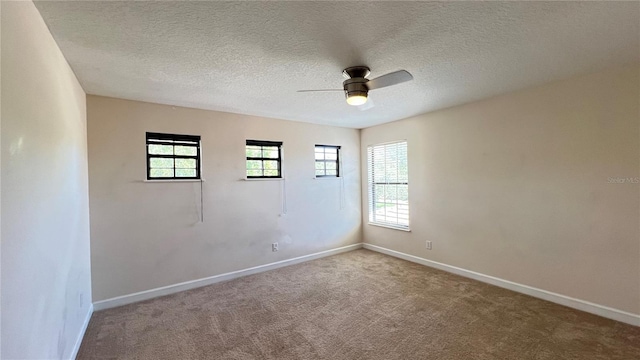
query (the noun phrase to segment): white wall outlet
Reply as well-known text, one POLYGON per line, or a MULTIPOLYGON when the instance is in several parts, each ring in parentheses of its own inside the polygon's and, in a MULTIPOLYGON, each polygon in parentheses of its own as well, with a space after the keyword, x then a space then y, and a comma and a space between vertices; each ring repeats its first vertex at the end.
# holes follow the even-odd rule
POLYGON ((430 241, 426 241, 426 247, 428 250, 432 250, 432 242, 430 241))
POLYGON ((276 242, 277 243, 272 243, 272 252, 277 252, 278 250, 278 243, 276 242))

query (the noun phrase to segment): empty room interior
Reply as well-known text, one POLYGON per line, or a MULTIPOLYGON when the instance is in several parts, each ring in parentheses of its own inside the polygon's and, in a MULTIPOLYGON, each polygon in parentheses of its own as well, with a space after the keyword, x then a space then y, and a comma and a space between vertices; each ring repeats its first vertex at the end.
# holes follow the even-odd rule
POLYGON ((503 359, 640 359, 640 2, 527 2, 41 1, 0 1, 1 31, 1 218, 0 355, 2 359, 503 359))

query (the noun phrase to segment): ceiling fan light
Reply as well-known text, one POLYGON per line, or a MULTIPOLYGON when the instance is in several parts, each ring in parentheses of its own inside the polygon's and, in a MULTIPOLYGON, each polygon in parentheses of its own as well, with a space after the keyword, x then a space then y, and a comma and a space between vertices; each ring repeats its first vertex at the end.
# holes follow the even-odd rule
POLYGON ((352 95, 348 96, 346 100, 349 105, 356 106, 362 105, 366 103, 367 101, 367 96, 365 95, 359 94, 357 95, 352 95))

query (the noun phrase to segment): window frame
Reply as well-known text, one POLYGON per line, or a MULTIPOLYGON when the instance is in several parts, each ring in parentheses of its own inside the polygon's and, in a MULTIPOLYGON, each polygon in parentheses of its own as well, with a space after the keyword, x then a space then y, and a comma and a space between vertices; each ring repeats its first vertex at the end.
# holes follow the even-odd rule
MULTIPOLYGON (((378 226, 399 230, 410 231, 410 218, 409 195, 408 142, 405 140, 395 141, 375 144, 367 146, 367 175, 368 215, 368 224, 378 226), (375 158, 376 148, 381 148, 400 144, 404 144, 407 170, 406 171, 406 181, 402 181, 388 182, 389 181, 379 182, 375 182, 375 158), (396 202, 396 223, 387 221, 387 217, 385 214, 385 221, 376 221, 376 213, 375 209, 377 204, 382 202, 376 200, 376 185, 404 185, 407 189, 407 201, 406 206, 407 210, 406 225, 399 223, 398 199, 396 202)), ((399 155, 394 160, 398 167, 401 162, 399 155)), ((388 163, 386 157, 384 160, 384 167, 386 168, 388 163)), ((386 194, 382 203, 388 204, 386 194)))
MULTIPOLYGON (((333 145, 328 145, 316 144, 314 147, 314 174, 315 178, 337 178, 341 177, 340 168, 340 160, 341 146, 333 145), (315 158, 316 150, 319 146, 324 149, 330 148, 336 150, 336 160, 326 160, 328 159, 319 160, 315 158), (336 162, 336 175, 327 175, 326 172, 327 171, 326 164, 328 162, 336 162), (315 171, 316 171, 315 166, 319 162, 325 163, 324 169, 325 175, 317 175, 315 171)), ((326 151, 324 153, 326 156, 326 151)))
POLYGON ((201 136, 197 135, 189 135, 151 132, 146 132, 146 153, 147 181, 169 181, 192 180, 202 180, 201 175, 201 136), (162 158, 174 160, 173 173, 174 177, 151 177, 151 158, 162 158), (196 174, 192 177, 183 177, 175 176, 175 159, 194 159, 196 163, 196 174), (149 145, 169 145, 174 147, 174 154, 170 155, 166 154, 151 154, 149 150, 149 145), (175 146, 186 146, 196 148, 196 155, 175 155, 175 146))
POLYGON ((253 140, 247 139, 245 145, 245 179, 283 179, 282 162, 282 148, 283 142, 277 141, 253 140), (264 176, 264 167, 262 170, 263 175, 259 176, 251 175, 251 176, 247 174, 246 162, 251 160, 252 161, 277 161, 277 166, 278 176, 264 176), (278 158, 252 157, 246 156, 246 152, 247 146, 260 146, 277 147, 278 151, 278 158))

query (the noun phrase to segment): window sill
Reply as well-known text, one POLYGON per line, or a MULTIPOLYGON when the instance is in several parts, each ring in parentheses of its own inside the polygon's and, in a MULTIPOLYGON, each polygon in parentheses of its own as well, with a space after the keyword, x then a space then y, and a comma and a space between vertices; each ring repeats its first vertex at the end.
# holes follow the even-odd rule
POLYGON ((182 182, 206 182, 205 179, 150 179, 146 179, 142 181, 144 182, 151 183, 164 183, 177 182, 175 183, 182 182))
POLYGON ((410 228, 401 227, 397 227, 390 225, 381 224, 377 223, 368 222, 368 226, 369 225, 386 228, 396 230, 408 232, 411 232, 410 228))
POLYGON ((332 177, 326 176, 328 177, 314 177, 311 179, 318 180, 326 180, 339 179, 343 177, 340 176, 336 177, 330 176, 332 177))
POLYGON ((282 181, 286 179, 282 178, 242 178, 239 180, 244 181, 282 181))

